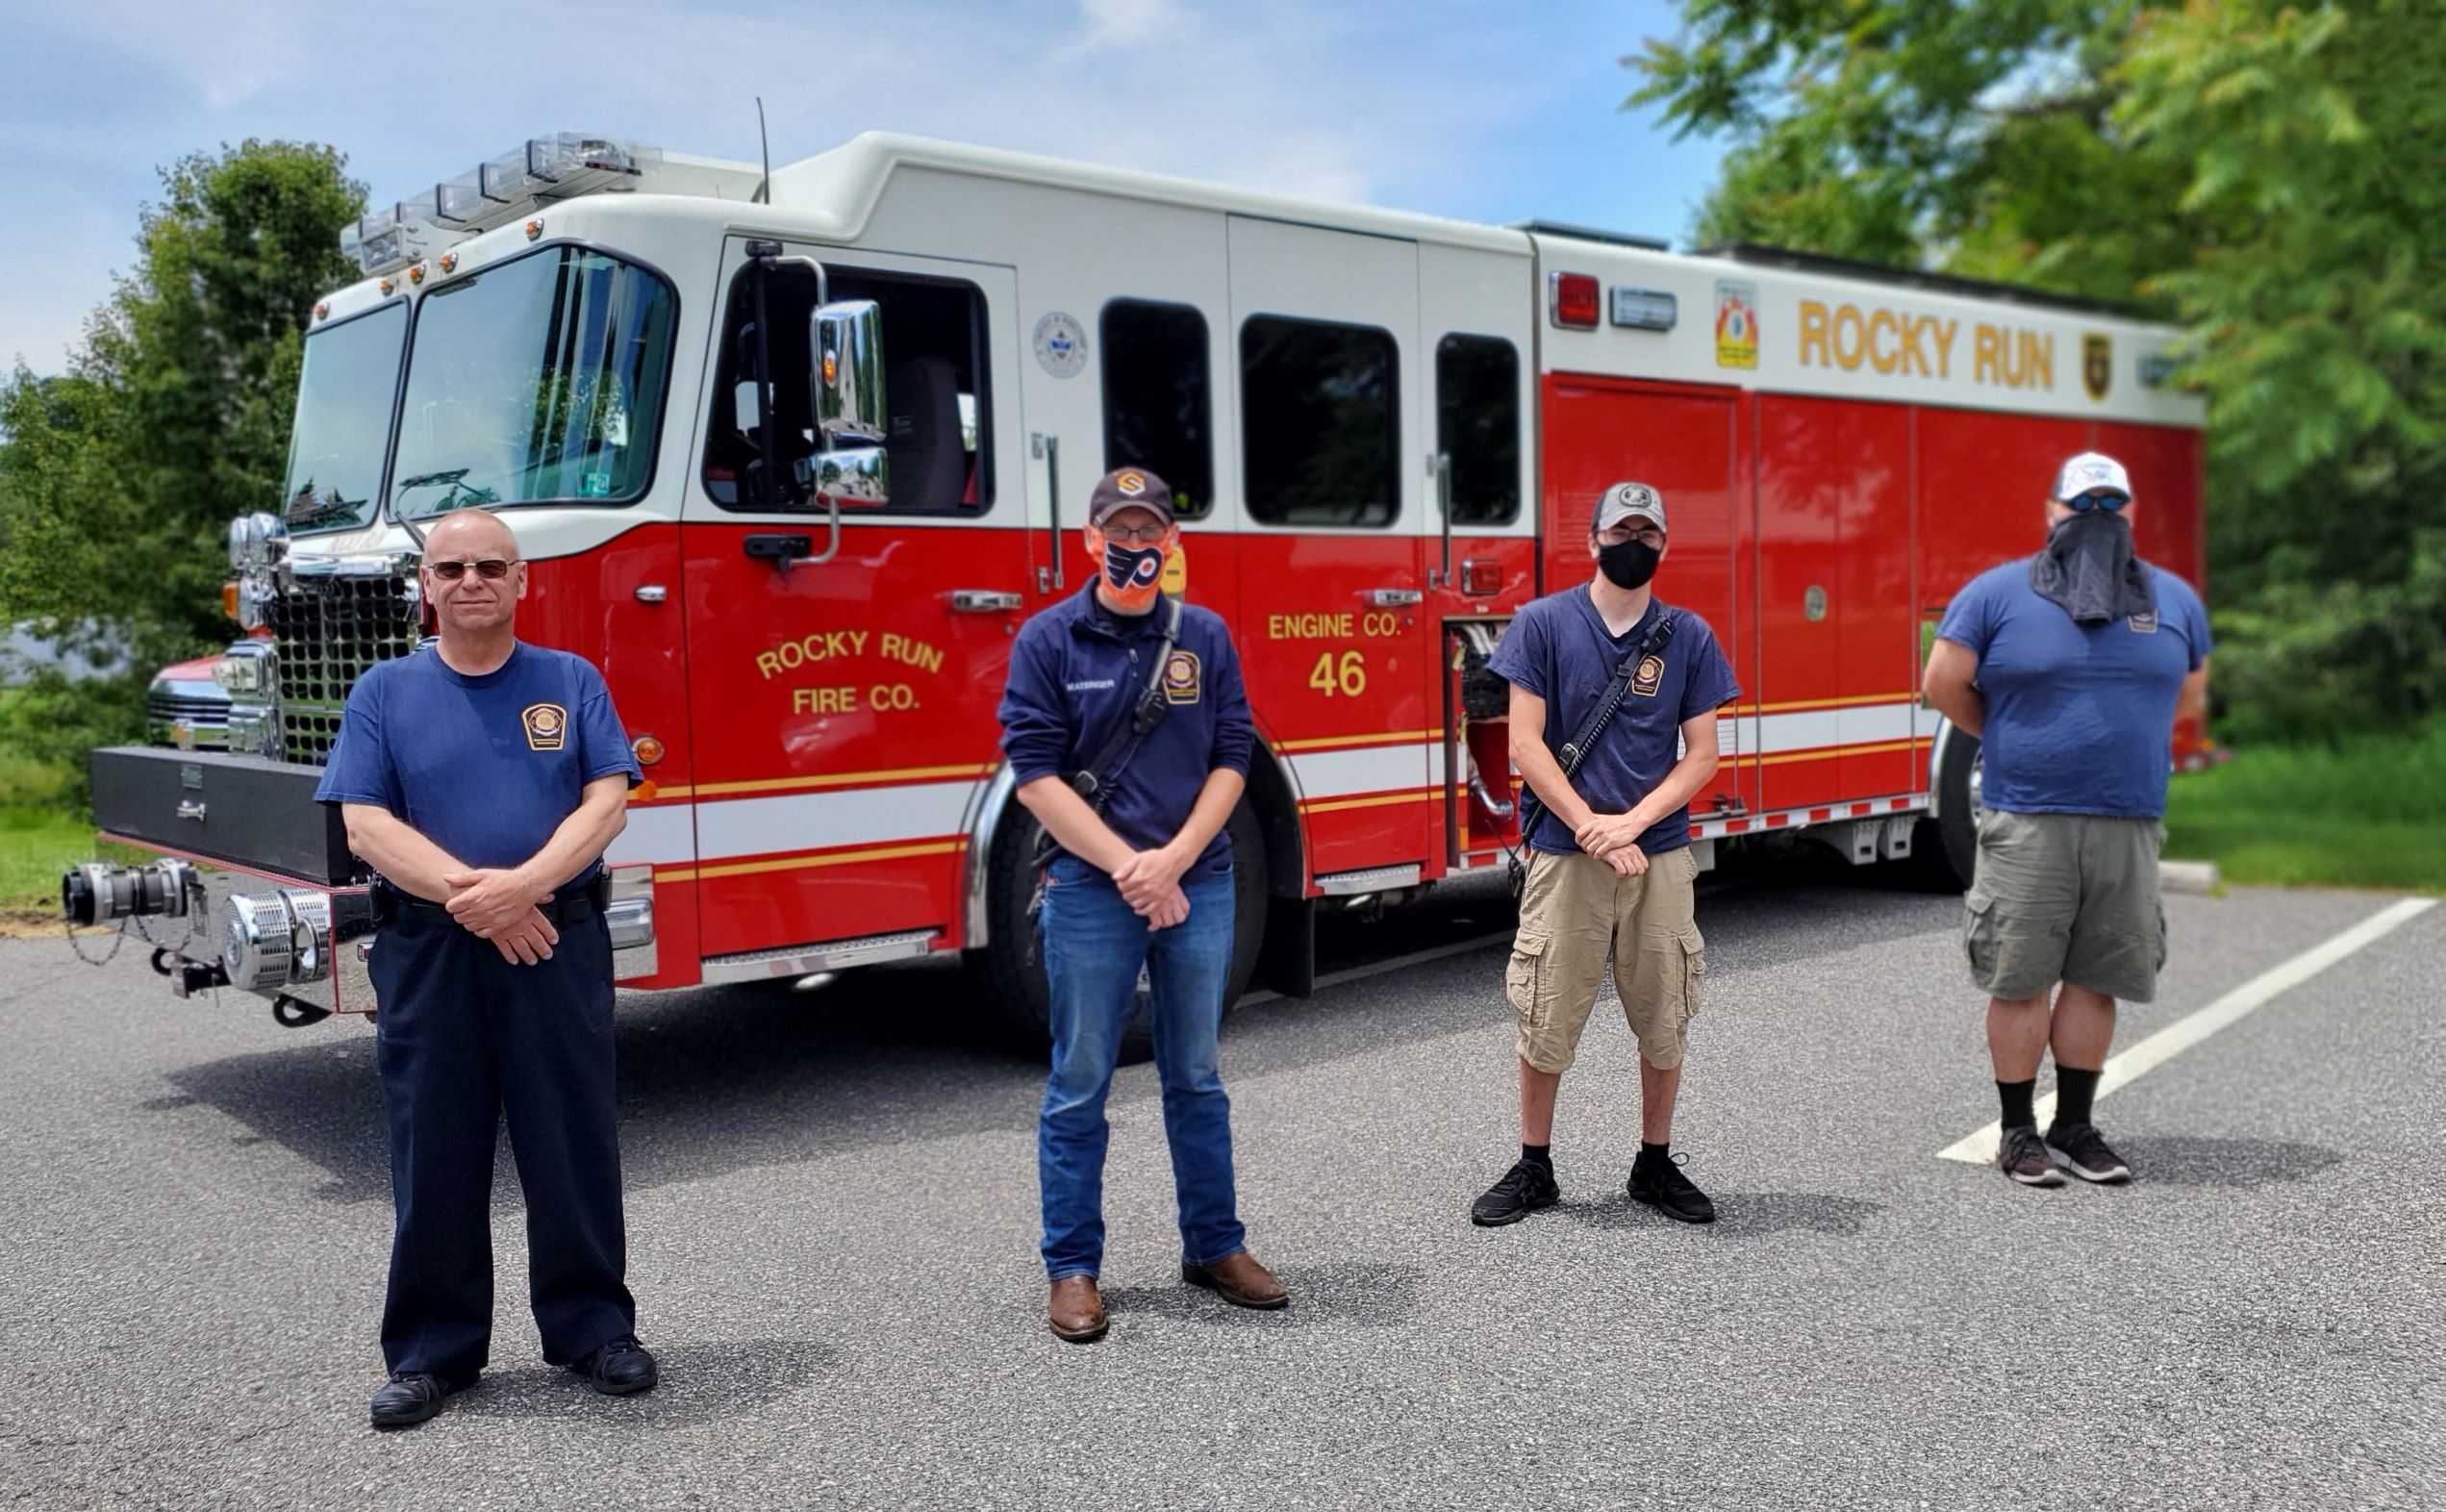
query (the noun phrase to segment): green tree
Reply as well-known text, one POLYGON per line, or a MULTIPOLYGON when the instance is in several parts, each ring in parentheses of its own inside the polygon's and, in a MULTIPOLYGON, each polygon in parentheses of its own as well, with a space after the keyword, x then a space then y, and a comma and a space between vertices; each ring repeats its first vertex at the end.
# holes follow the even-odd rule
POLYGON ((2312 735, 2415 720, 2446 708, 2446 0, 1686 0, 1684 34, 1626 61, 1645 76, 1633 103, 1658 103, 1677 129, 1730 138, 1723 178, 1698 216, 1701 240, 1750 239, 1996 279, 2145 307, 2186 327, 2187 376, 2210 405, 2211 567, 2223 642, 2220 681, 2232 733, 2312 735))
POLYGON ((138 735, 142 687, 159 664, 203 653, 232 634, 218 608, 226 524, 237 514, 278 508, 305 328, 317 295, 353 278, 355 269, 337 250, 339 230, 362 212, 365 193, 330 147, 252 140, 165 167, 163 199, 142 213, 136 264, 94 315, 65 375, 37 376, 21 365, 0 390, 0 623, 33 619, 56 630, 72 648, 123 650, 132 660, 121 677, 76 688, 45 675, 7 705, 5 739, 20 748, 77 760, 86 744, 138 735))

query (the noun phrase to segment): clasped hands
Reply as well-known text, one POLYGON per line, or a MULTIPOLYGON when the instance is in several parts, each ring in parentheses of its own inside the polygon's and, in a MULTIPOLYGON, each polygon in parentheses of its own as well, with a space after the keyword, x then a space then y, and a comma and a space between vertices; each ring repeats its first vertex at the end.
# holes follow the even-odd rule
POLYGON ((1179 881, 1196 857, 1178 852, 1173 844, 1134 852, 1110 876, 1133 911, 1147 920, 1150 931, 1170 927, 1186 920, 1191 908, 1179 881))
POLYGON ((551 893, 519 869, 473 869, 445 874, 441 880, 453 891, 444 905, 455 920, 482 939, 491 940, 509 963, 533 965, 551 956, 559 938, 555 925, 541 912, 541 905, 551 900, 551 893))
POLYGON ((1609 863, 1621 876, 1642 876, 1649 868, 1649 858, 1636 843, 1651 825, 1634 812, 1619 815, 1591 814, 1574 829, 1575 841, 1584 852, 1609 863))

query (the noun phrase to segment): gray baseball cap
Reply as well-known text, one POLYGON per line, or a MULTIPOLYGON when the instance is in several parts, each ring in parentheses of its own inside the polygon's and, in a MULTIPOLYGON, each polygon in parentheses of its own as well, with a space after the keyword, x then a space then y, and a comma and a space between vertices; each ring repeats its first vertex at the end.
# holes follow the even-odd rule
POLYGON ((1599 533, 1626 518, 1645 517, 1661 530, 1669 531, 1664 501, 1656 490, 1644 483, 1626 481, 1611 486, 1600 497, 1593 516, 1592 533, 1599 533))

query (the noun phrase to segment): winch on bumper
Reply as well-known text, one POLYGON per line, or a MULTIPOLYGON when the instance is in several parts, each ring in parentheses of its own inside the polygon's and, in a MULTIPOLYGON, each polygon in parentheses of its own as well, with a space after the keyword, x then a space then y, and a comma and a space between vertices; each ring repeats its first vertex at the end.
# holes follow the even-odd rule
MULTIPOLYGON (((339 810, 314 801, 320 768, 241 755, 116 746, 92 753, 95 818, 104 838, 168 853, 141 867, 90 863, 69 869, 62 879, 63 911, 72 923, 111 923, 154 947, 154 963, 179 996, 224 986, 267 997, 284 1022, 304 1023, 333 1013, 371 1013, 376 1007, 367 968, 380 929, 369 875, 348 849, 339 810)), ((640 978, 655 971, 650 867, 615 868, 606 914, 618 978, 640 978)))

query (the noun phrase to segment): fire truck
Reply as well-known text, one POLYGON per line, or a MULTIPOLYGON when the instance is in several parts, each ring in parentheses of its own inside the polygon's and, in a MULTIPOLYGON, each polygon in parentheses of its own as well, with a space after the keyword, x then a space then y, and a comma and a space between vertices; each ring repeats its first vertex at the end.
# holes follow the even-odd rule
POLYGON ((366 274, 314 308, 283 500, 231 526, 229 608, 246 632, 211 668, 226 705, 180 716, 180 741, 93 754, 99 827, 161 859, 67 872, 64 910, 139 934, 174 991, 242 989, 292 1024, 374 1008, 365 964, 380 944, 366 869, 313 792, 352 683, 378 660, 419 653, 421 523, 465 505, 500 511, 532 566, 519 633, 600 667, 645 773, 610 857, 618 979, 638 989, 790 977, 958 951, 1015 1022, 1042 1025, 1045 989, 1026 909, 1034 830, 998 758, 996 708, 1020 623, 1089 583, 1078 527, 1092 480, 1124 462, 1170 479, 1186 541, 1166 581, 1234 628, 1259 739, 1245 800, 1229 823, 1239 877, 1236 983, 1307 991, 1318 911, 1381 905, 1504 861, 1518 844, 1501 689, 1483 665, 1508 618, 1534 595, 1586 581, 1591 503, 1624 477, 1661 489, 1675 527, 1659 591, 1714 626, 1748 691, 1719 722, 1722 767, 1693 806, 1697 854, 1793 831, 1863 864, 1914 858, 1959 882, 1971 868, 1979 752, 1916 694, 1936 616, 1969 576, 2037 545, 2046 490, 2063 457, 2098 448, 2131 469, 2140 550, 2198 585, 2205 567, 2201 399, 2172 383, 2171 332, 2114 308, 1741 245, 1678 256, 1659 242, 1548 222, 1494 228, 875 133, 775 171, 567 133, 538 139, 355 225, 341 239, 366 274))

